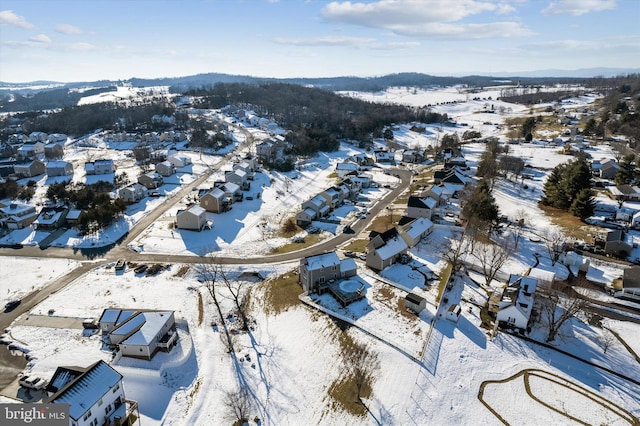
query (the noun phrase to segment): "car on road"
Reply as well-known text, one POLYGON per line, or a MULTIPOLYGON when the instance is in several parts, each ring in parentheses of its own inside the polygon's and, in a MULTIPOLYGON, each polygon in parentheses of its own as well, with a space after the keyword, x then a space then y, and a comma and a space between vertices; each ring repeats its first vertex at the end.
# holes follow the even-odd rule
POLYGON ((84 329, 93 330, 98 329, 99 325, 96 319, 94 318, 88 318, 82 321, 83 330, 84 329))
POLYGON ((10 301, 5 304, 5 312, 9 312, 13 310, 18 306, 20 305, 21 301, 22 300, 12 300, 14 301, 10 301))
POLYGON ((46 385, 46 381, 40 377, 34 376, 25 376, 21 378, 20 377, 19 382, 20 386, 31 389, 38 390, 43 389, 46 385))

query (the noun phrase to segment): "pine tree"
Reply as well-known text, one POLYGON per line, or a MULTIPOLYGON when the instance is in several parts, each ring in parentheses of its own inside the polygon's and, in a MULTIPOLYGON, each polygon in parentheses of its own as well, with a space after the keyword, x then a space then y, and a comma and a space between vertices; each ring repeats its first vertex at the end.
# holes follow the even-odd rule
POLYGON ((634 177, 634 168, 635 170, 634 159, 635 159, 633 154, 628 154, 622 158, 619 165, 620 167, 617 172, 615 178, 615 184, 620 185, 628 184, 632 182, 634 177))
POLYGON ((575 216, 581 219, 585 219, 593 215, 595 208, 595 204, 594 195, 591 189, 585 188, 578 192, 577 196, 572 203, 569 211, 575 216))

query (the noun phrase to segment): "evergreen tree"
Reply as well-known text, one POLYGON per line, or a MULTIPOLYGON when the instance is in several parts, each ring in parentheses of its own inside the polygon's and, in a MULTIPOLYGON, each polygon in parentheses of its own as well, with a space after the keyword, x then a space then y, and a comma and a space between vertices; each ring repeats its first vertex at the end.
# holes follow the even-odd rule
POLYGON ((489 183, 483 179, 476 186, 464 204, 462 215, 470 222, 479 222, 480 224, 489 225, 498 221, 499 214, 499 209, 491 192, 489 183))
POLYGON ((635 168, 634 161, 634 154, 628 154, 623 157, 619 164, 620 167, 617 172, 615 178, 615 183, 618 185, 630 184, 634 178, 634 172, 635 168))
POLYGON ((585 219, 593 215, 595 208, 595 204, 594 195, 591 189, 586 189, 586 188, 579 191, 571 206, 569 211, 575 216, 581 219, 585 219))
POLYGON ((543 190, 544 194, 541 200, 542 204, 569 211, 576 216, 583 218, 590 216, 593 212, 588 206, 592 204, 593 199, 593 195, 590 190, 590 182, 591 174, 589 165, 584 157, 556 166, 552 171, 544 185, 543 190), (581 200, 574 206, 579 195, 581 200), (587 202, 590 198, 591 202, 587 202))

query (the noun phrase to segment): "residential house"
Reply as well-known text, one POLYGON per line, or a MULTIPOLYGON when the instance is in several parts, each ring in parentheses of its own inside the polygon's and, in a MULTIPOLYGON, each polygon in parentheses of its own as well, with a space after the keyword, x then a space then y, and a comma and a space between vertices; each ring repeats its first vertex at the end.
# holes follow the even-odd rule
POLYGON ((38 176, 44 174, 46 169, 45 164, 41 161, 36 159, 29 162, 20 164, 14 164, 14 173, 20 177, 26 178, 38 176))
POLYGON ((366 264, 371 268, 379 271, 389 266, 399 260, 402 256, 406 254, 409 248, 405 240, 399 234, 397 228, 393 228, 385 232, 376 235, 368 242, 367 249, 366 264))
POLYGON ((69 424, 75 426, 120 425, 129 425, 139 417, 137 402, 126 400, 124 391, 123 376, 105 362, 101 360, 86 367, 58 367, 49 382, 46 389, 49 395, 48 404, 69 404, 69 424))
POLYGON ((377 163, 388 163, 386 164, 394 163, 394 153, 390 152, 385 149, 378 149, 374 150, 374 158, 377 163))
POLYGON ((429 197, 425 198, 421 198, 416 196, 410 196, 407 202, 407 209, 405 215, 411 218, 417 218, 421 217, 424 218, 431 219, 434 210, 438 204, 436 199, 429 197))
POLYGON ((222 213, 226 211, 230 210, 232 202, 231 198, 225 191, 220 188, 215 188, 201 196, 199 201, 200 207, 204 208, 206 211, 216 213, 222 213))
POLYGON ((316 217, 325 217, 331 211, 331 207, 328 204, 326 197, 322 196, 323 195, 318 194, 311 199, 301 204, 303 210, 310 209, 316 214, 316 217))
POLYGON ((615 297, 624 297, 633 299, 640 302, 640 266, 632 266, 623 270, 623 274, 622 285, 622 290, 615 293, 615 297))
POLYGON ((343 178, 347 175, 354 172, 356 173, 360 170, 360 166, 357 163, 349 161, 345 161, 345 162, 338 163, 336 166, 336 172, 339 178, 343 178))
POLYGON ((433 223, 428 218, 420 217, 400 226, 399 232, 409 247, 415 247, 420 241, 422 239, 429 235, 433 229, 433 223))
POLYGON ((155 166, 155 171, 159 174, 164 177, 167 177, 172 175, 176 173, 175 167, 173 163, 169 161, 164 161, 157 163, 155 166))
POLYGON ((87 175, 98 175, 114 173, 115 171, 115 166, 113 160, 109 159, 100 159, 90 162, 85 162, 85 171, 87 175))
POLYGON ((306 208, 296 214, 296 224, 301 227, 305 228, 311 224, 316 217, 316 212, 309 208, 306 208))
POLYGON ((441 206, 447 203, 448 197, 445 191, 445 187, 437 185, 432 185, 421 194, 421 198, 425 198, 429 197, 435 199, 437 202, 437 206, 441 206))
POLYGON ((19 158, 26 159, 35 159, 39 155, 44 155, 45 144, 39 140, 34 142, 29 142, 25 143, 20 147, 18 148, 17 155, 19 158))
POLYGON ((10 205, 0 208, 0 222, 2 226, 11 229, 22 229, 32 224, 38 216, 38 213, 35 206, 26 204, 12 203, 10 205))
POLYGON ((137 183, 135 183, 123 188, 118 191, 118 196, 126 202, 129 203, 135 203, 145 198, 146 193, 146 189, 144 186, 137 183))
POLYGON ((246 173, 246 177, 249 181, 254 179, 254 172, 253 168, 250 163, 246 161, 243 161, 239 163, 234 163, 232 167, 234 171, 236 171, 240 170, 246 173))
POLYGON ((46 142, 48 138, 48 134, 44 132, 39 131, 35 131, 30 133, 27 139, 27 143, 42 142, 42 143, 46 142))
POLYGON ((167 352, 177 343, 177 335, 175 325, 174 311, 166 310, 141 310, 109 308, 104 310, 99 320, 99 325, 105 339, 109 345, 118 347, 123 356, 145 359, 149 360, 160 350, 167 352))
POLYGON ((343 192, 338 188, 334 186, 334 187, 329 188, 319 194, 320 196, 324 197, 328 206, 333 210, 343 204, 344 201, 343 196, 343 192))
POLYGON ((422 163, 425 159, 424 153, 420 151, 414 150, 405 150, 402 154, 402 161, 406 163, 422 163))
POLYGON ((68 226, 73 227, 77 225, 81 214, 82 214, 83 210, 77 209, 70 209, 67 214, 66 217, 66 221, 68 225, 68 226))
POLYGON ((522 330, 527 330, 534 302, 534 296, 538 283, 535 278, 516 275, 511 275, 507 284, 504 288, 496 290, 489 299, 489 312, 495 316, 499 325, 509 328, 516 328, 522 330))
POLYGON ((628 207, 624 206, 616 210, 615 216, 615 220, 619 221, 630 222, 635 214, 639 211, 638 210, 628 207))
POLYGON ((225 171, 225 182, 231 182, 239 185, 242 190, 250 190, 250 184, 247 173, 242 170, 238 169, 231 171, 225 171))
POLYGON ((185 210, 178 210, 176 217, 176 227, 179 229, 191 230, 200 231, 206 226, 207 222, 206 211, 204 208, 197 205, 195 205, 185 210))
POLYGON ((616 174, 620 167, 614 160, 609 160, 605 162, 601 162, 594 160, 595 161, 591 164, 592 174, 596 177, 603 179, 607 179, 611 180, 615 179, 616 174))
POLYGON ((308 293, 316 293, 321 285, 330 281, 336 281, 345 278, 355 276, 357 272, 357 267, 354 260, 350 258, 340 260, 335 252, 306 257, 300 261, 299 274, 301 283, 304 291, 308 293))
POLYGON ((640 201, 640 188, 636 186, 626 185, 619 185, 615 186, 608 186, 607 189, 610 193, 612 198, 619 201, 640 201))
POLYGON ((370 188, 373 182, 373 177, 371 174, 365 173, 361 173, 354 177, 350 178, 353 182, 357 183, 360 187, 361 188, 370 188))
POLYGON ((57 206, 53 207, 43 207, 33 224, 36 229, 41 230, 47 230, 51 231, 59 229, 66 224, 66 218, 69 211, 69 206, 57 206))
POLYGON ((167 156, 167 161, 171 162, 176 168, 185 167, 191 164, 192 164, 191 158, 187 156, 175 154, 167 156))
POLYGON ((50 161, 46 166, 46 173, 49 177, 62 176, 72 176, 74 173, 73 165, 71 163, 64 161, 50 161))
POLYGON ((363 153, 358 153, 360 154, 355 154, 350 157, 350 160, 356 163, 361 167, 366 166, 371 166, 375 164, 375 162, 373 158, 363 153))
POLYGON ((138 177, 138 183, 142 185, 148 189, 156 189, 164 183, 163 178, 159 173, 155 172, 149 172, 144 174, 143 174, 138 177))
POLYGON ((426 299, 414 293, 408 293, 405 297, 404 301, 405 307, 408 311, 418 314, 426 308, 426 299))
POLYGON ((629 256, 632 248, 631 245, 626 242, 624 238, 624 232, 621 230, 612 230, 608 232, 605 239, 604 250, 606 254, 622 257, 626 257, 629 256))
POLYGON ((233 202, 238 202, 243 200, 244 195, 239 185, 231 182, 216 182, 213 186, 223 190, 226 196, 233 202))
POLYGON ((62 143, 50 143, 44 146, 44 154, 46 158, 62 158, 64 154, 64 148, 62 143))

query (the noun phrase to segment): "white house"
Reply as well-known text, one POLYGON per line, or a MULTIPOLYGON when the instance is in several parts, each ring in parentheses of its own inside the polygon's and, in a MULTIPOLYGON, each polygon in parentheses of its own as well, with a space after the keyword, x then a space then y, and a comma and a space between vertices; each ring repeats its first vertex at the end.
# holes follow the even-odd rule
POLYGON ((499 325, 506 327, 527 330, 534 301, 534 296, 538 283, 535 278, 516 275, 511 275, 508 283, 504 288, 496 290, 489 300, 489 311, 495 314, 499 325))
POLYGON ((69 424, 75 426, 93 426, 107 424, 129 424, 130 416, 139 417, 137 410, 137 403, 125 399, 123 376, 105 362, 101 360, 86 367, 58 367, 50 380, 46 389, 49 393, 47 403, 58 404, 69 404, 69 424))
POLYGON ((167 161, 171 162, 176 168, 183 167, 192 164, 191 158, 183 155, 179 155, 175 154, 167 157, 167 161))
POLYGON ((167 177, 172 175, 176 173, 175 167, 173 163, 169 161, 162 161, 164 162, 160 162, 155 165, 155 171, 159 174, 164 177, 167 177))
POLYGON ((350 258, 340 260, 335 252, 330 252, 324 254, 311 256, 301 259, 299 270, 300 282, 305 292, 312 293, 318 291, 318 286, 333 281, 348 277, 355 276, 357 272, 357 266, 354 260, 350 258))
POLYGON ((175 328, 175 322, 174 311, 150 310, 139 310, 110 308, 104 310, 99 320, 100 328, 108 343, 113 346, 117 346, 123 356, 146 359, 150 360, 159 349, 168 352, 177 341, 177 334, 175 328))
POLYGON ((399 234, 395 227, 385 232, 377 235, 371 239, 367 246, 366 264, 371 268, 377 270, 381 270, 394 263, 403 255, 407 253, 409 247, 406 242, 399 234))
POLYGON ((85 162, 85 171, 87 175, 98 175, 114 173, 115 171, 115 166, 113 160, 109 159, 100 159, 90 162, 85 162))
POLYGON ((207 222, 206 210, 202 207, 197 205, 195 205, 186 210, 178 210, 176 217, 176 227, 179 229, 191 230, 200 231, 206 226, 207 222))
POLYGON ((415 196, 410 196, 407 202, 406 216, 412 218, 417 218, 421 217, 431 219, 433 210, 438 204, 437 200, 430 197, 422 198, 415 196))
POLYGON ((60 176, 69 176, 73 175, 74 171, 73 166, 71 163, 64 161, 51 161, 46 166, 46 173, 49 177, 60 176))
POLYGON ((118 196, 126 202, 130 203, 134 203, 139 201, 145 198, 146 189, 143 185, 136 183, 128 186, 120 189, 118 192, 118 196))
POLYGON ((433 223, 428 219, 424 217, 420 217, 400 227, 400 234, 406 242, 409 247, 413 247, 418 244, 420 240, 430 234, 433 228, 433 223))
POLYGON ((349 161, 345 161, 337 164, 336 167, 336 172, 339 178, 343 178, 347 175, 351 173, 358 173, 361 167, 357 163, 349 161))

